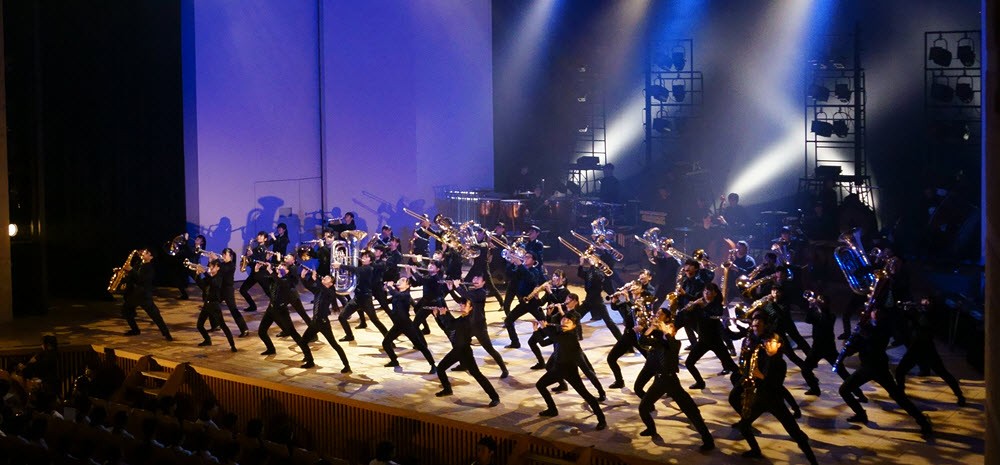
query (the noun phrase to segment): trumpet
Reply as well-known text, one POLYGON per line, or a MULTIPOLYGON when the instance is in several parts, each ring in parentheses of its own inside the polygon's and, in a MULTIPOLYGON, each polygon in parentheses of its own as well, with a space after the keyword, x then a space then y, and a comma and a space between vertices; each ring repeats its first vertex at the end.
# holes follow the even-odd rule
POLYGON ((575 231, 571 231, 572 235, 585 243, 589 246, 593 247, 594 250, 599 249, 607 250, 613 257, 617 261, 621 261, 623 258, 623 254, 615 249, 603 239, 598 238, 598 242, 591 241, 581 234, 580 234, 575 231))
POLYGON ((580 257, 585 257, 592 266, 598 269, 606 276, 612 276, 615 272, 593 252, 593 247, 588 247, 587 252, 582 252, 560 236, 558 239, 563 245, 580 257))
POLYGON ((200 263, 192 262, 186 258, 183 262, 183 266, 188 269, 192 271, 196 271, 197 272, 199 267, 201 267, 200 263))

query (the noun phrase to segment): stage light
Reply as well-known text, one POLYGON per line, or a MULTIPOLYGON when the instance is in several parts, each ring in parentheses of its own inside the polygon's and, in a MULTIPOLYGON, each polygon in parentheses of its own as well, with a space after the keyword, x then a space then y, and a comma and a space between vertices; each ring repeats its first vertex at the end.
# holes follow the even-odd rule
POLYGON ((852 92, 848 83, 842 82, 838 82, 835 86, 834 94, 841 102, 846 103, 850 102, 851 98, 852 92))
POLYGON ((677 45, 672 49, 671 56, 673 66, 676 71, 682 71, 686 64, 686 56, 684 47, 680 45, 677 45))
POLYGON ((673 122, 669 119, 666 111, 661 110, 656 116, 653 120, 653 129, 661 133, 667 134, 673 131, 673 122))
POLYGON ((683 79, 677 78, 672 81, 672 91, 675 102, 684 102, 686 95, 686 87, 685 83, 683 79))
POLYGON ((810 88, 810 91, 808 95, 818 102, 824 102, 828 101, 831 92, 828 88, 823 85, 818 83, 814 83, 810 88))
POLYGON ((846 113, 842 112, 836 112, 833 117, 834 120, 832 124, 832 133, 837 136, 841 138, 845 138, 849 135, 848 119, 849 119, 846 113), (838 115, 842 115, 839 119, 838 115))
POLYGON ((663 84, 662 86, 662 80, 655 84, 651 85, 649 89, 649 93, 651 97, 662 102, 666 102, 669 97, 669 91, 663 84))
POLYGON ((950 87, 948 78, 943 76, 936 76, 931 85, 931 97, 935 100, 946 103, 951 102, 954 97, 955 92, 953 88, 950 87))
POLYGON ((973 101, 975 93, 973 87, 973 79, 969 76, 962 76, 958 78, 954 93, 957 98, 962 102, 967 104, 973 101), (967 81, 963 81, 963 79, 967 79, 967 81))
POLYGON ((929 50, 928 55, 929 60, 942 67, 946 67, 950 66, 952 58, 951 52, 947 48, 947 42, 944 38, 939 36, 939 38, 932 42, 932 46, 929 50))
POLYGON ((18 233, 18 226, 15 224, 11 223, 8 228, 9 236, 10 237, 15 237, 18 233))
POLYGON ((815 117, 811 124, 811 131, 819 136, 830 137, 833 133, 834 128, 832 123, 825 121, 826 117, 826 113, 820 112, 815 117), (820 117, 822 115, 822 120, 820 117))
POLYGON ((973 46, 973 42, 971 38, 965 37, 958 41, 957 56, 960 62, 966 67, 973 67, 976 61, 976 55, 973 46))

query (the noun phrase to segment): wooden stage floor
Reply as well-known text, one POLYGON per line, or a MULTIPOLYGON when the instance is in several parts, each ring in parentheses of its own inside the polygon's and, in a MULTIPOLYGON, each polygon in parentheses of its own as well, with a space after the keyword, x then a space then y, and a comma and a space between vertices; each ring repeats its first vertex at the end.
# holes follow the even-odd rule
MULTIPOLYGON (((533 385, 542 373, 529 368, 535 361, 526 344, 530 324, 526 319, 517 324, 523 349, 502 349, 509 341, 501 323, 503 315, 492 298, 486 310, 494 343, 509 366, 510 378, 499 380, 499 369, 481 347, 474 349, 484 371, 501 395, 501 405, 491 409, 478 385, 466 373, 449 373, 456 395, 443 398, 433 396, 440 388, 436 375, 427 375, 428 365, 405 339, 398 341, 401 368, 383 368, 388 359, 381 349, 381 336, 371 324, 366 330, 356 330, 356 341, 344 347, 352 361, 353 374, 341 374, 341 361, 323 339, 312 344, 317 368, 300 370, 301 356, 292 340, 274 338, 278 353, 271 357, 258 356, 264 348, 255 331, 263 312, 245 314, 253 336, 237 339, 238 353, 230 353, 222 332, 213 333, 212 347, 197 347, 201 339, 194 326, 200 300, 196 291, 189 301, 176 300, 176 289, 159 289, 156 301, 176 340, 167 343, 140 310, 140 337, 123 337, 126 326, 118 316, 120 302, 62 302, 53 306, 45 316, 23 318, 0 326, 0 343, 3 347, 38 346, 41 332, 54 332, 62 344, 93 344, 114 347, 264 380, 331 392, 357 400, 384 404, 546 438, 669 463, 701 464, 720 463, 806 464, 806 460, 773 417, 766 415, 756 422, 765 460, 749 461, 738 456, 748 448, 737 432, 729 426, 738 419, 726 400, 731 386, 727 376, 716 375, 722 366, 709 354, 698 365, 708 384, 704 391, 690 391, 716 439, 717 449, 707 454, 698 454, 699 436, 668 398, 657 404, 656 422, 663 441, 654 442, 637 434, 644 428, 636 412, 639 401, 630 388, 644 358, 633 354, 620 359, 628 387, 609 391, 603 406, 610 428, 595 432, 596 419, 573 391, 555 395, 560 415, 552 419, 536 416, 545 406, 533 385)), ((971 464, 983 462, 984 380, 958 354, 941 345, 942 357, 961 382, 969 404, 957 408, 953 394, 939 377, 909 376, 907 392, 932 419, 936 435, 931 443, 920 438, 917 425, 878 387, 866 385, 864 391, 871 401, 866 407, 871 422, 867 428, 844 421, 851 413, 836 392, 840 381, 823 361, 817 371, 823 390, 821 397, 805 397, 806 385, 792 364, 786 384, 802 406, 803 418, 798 421, 808 435, 821 464, 971 464)), ((604 360, 614 340, 601 321, 585 323, 585 347, 605 387, 614 380, 604 360)), ((434 323, 428 341, 438 360, 451 346, 434 323)), ((693 382, 683 368, 680 375, 685 387, 693 382)), ((894 362, 902 356, 903 347, 890 351, 894 362)), ((292 314, 300 333, 306 326, 292 314)), ((800 323, 800 329, 808 338, 810 327, 800 323)), ((334 335, 343 336, 338 323, 334 322, 334 335)), ((303 295, 308 310, 310 295, 303 295)))

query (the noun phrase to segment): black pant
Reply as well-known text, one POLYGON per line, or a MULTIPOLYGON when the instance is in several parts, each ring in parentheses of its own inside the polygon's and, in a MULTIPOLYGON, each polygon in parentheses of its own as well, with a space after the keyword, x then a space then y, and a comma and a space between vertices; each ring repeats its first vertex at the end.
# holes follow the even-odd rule
POLYGON ((150 299, 145 299, 137 303, 125 301, 122 310, 122 316, 126 321, 130 329, 135 332, 139 332, 139 328, 136 322, 136 308, 141 307, 157 327, 165 338, 170 338, 170 333, 164 321, 156 304, 150 299))
POLYGON ((247 332, 248 328, 245 320, 242 314, 237 307, 235 299, 235 293, 234 289, 231 288, 222 290, 222 295, 227 307, 241 334, 247 332))
POLYGON ((299 347, 303 354, 305 361, 312 361, 313 359, 311 351, 307 343, 301 337, 295 328, 290 318, 287 308, 283 306, 277 307, 273 305, 269 305, 263 318, 261 319, 258 330, 258 335, 268 351, 274 351, 275 347, 267 332, 273 324, 277 324, 281 331, 290 336, 299 347))
POLYGON ((472 350, 470 346, 466 346, 459 348, 454 348, 445 355, 439 363, 437 373, 440 381, 444 389, 451 390, 451 384, 447 376, 447 372, 454 364, 459 363, 466 368, 468 372, 479 384, 485 393, 489 396, 490 400, 496 400, 500 398, 497 392, 488 380, 481 372, 475 360, 472 350))
POLYGON ((247 311, 253 312, 257 310, 257 306, 249 292, 252 287, 259 284, 266 295, 271 298, 269 289, 264 284, 257 281, 253 273, 251 272, 242 283, 239 289, 239 292, 244 299, 248 303, 247 311))
POLYGON ((634 331, 630 329, 627 334, 622 336, 615 344, 610 351, 607 358, 607 362, 613 374, 616 383, 623 382, 621 369, 617 361, 621 356, 639 349, 634 331))
POLYGON ((507 287, 503 301, 502 306, 505 315, 509 315, 511 309, 511 305, 517 295, 517 291, 519 286, 519 283, 516 278, 512 278, 512 279, 508 281, 507 287))
POLYGON ((696 363, 709 351, 713 352, 720 361, 724 369, 733 372, 739 372, 739 367, 732 359, 723 341, 720 336, 713 335, 711 336, 704 335, 701 339, 692 345, 688 356, 685 362, 685 366, 694 379, 696 384, 704 384, 704 380, 696 367, 696 363))
POLYGON ((423 336, 409 318, 410 315, 391 317, 392 326, 387 332, 382 343, 383 348, 392 362, 397 362, 397 356, 393 348, 393 341, 401 335, 405 335, 410 341, 414 348, 420 352, 431 366, 434 367, 435 363, 432 355, 427 346, 423 336))
POLYGON ((548 327, 541 330, 537 330, 532 333, 528 340, 528 345, 531 351, 535 356, 538 364, 544 365, 545 361, 541 351, 539 343, 545 339, 546 339, 546 332, 553 334, 549 331, 550 327, 548 327))
MULTIPOLYGON (((792 439, 796 442, 811 464, 817 464, 815 456, 809 444, 809 437, 801 430, 792 413, 788 410, 782 397, 762 392, 758 387, 758 393, 750 407, 748 417, 742 418, 738 424, 738 429, 752 450, 759 453, 760 449, 752 430, 752 423, 761 415, 766 412, 771 413, 781 424, 792 439)), ((743 409, 743 386, 738 384, 730 393, 729 400, 732 407, 742 415, 743 409)))
MULTIPOLYGON (((612 319, 610 312, 607 311, 607 307, 604 307, 602 313, 600 313, 600 317, 604 322, 606 326, 612 334, 616 340, 616 341, 621 339, 623 334, 617 323, 612 319)), ((615 310, 623 317, 623 322, 628 320, 622 310, 615 310)))
POLYGON ((955 395, 960 399, 964 398, 958 381, 947 369, 942 360, 933 341, 915 340, 911 344, 897 366, 895 373, 895 379, 900 389, 905 391, 905 376, 918 364, 925 366, 932 370, 942 378, 952 390, 955 395))
POLYGON ((321 316, 317 317, 316 318, 315 314, 301 338, 307 343, 318 334, 323 334, 330 345, 338 354, 345 368, 350 369, 350 364, 344 349, 338 343, 332 331, 331 325, 328 316, 321 316))
MULTIPOLYGON (((839 354, 836 350, 831 340, 829 343, 816 343, 811 347, 807 356, 802 365, 801 372, 810 388, 817 390, 819 389, 819 381, 813 371, 818 367, 819 360, 825 360, 833 367, 839 354)), ((851 373, 842 364, 836 368, 835 372, 842 380, 846 381, 851 373)), ((853 395, 860 397, 862 393, 859 388, 853 395)))
POLYGON ((570 385, 585 401, 590 407, 601 423, 605 422, 605 417, 598 401, 585 387, 579 375, 578 369, 578 365, 568 365, 558 364, 547 367, 547 370, 536 383, 536 389, 540 392, 549 410, 558 410, 548 389, 548 386, 564 381, 570 385))
POLYGON ((537 300, 519 303, 504 319, 504 325, 507 329, 509 336, 512 345, 521 345, 514 327, 515 321, 527 314, 531 314, 531 316, 537 320, 544 320, 544 314, 541 309, 537 300))
POLYGON ((217 321, 231 347, 235 347, 233 336, 229 327, 225 323, 223 319, 219 302, 205 302, 197 319, 197 328, 204 340, 210 342, 211 340, 209 333, 205 327, 206 320, 211 319, 213 323, 217 321))
POLYGON ((347 340, 354 340, 353 332, 348 322, 349 318, 358 311, 365 313, 384 337, 387 333, 387 329, 378 318, 372 303, 372 296, 368 295, 355 295, 355 297, 347 303, 338 319, 343 327, 347 340))
POLYGON ((656 426, 651 414, 656 402, 665 395, 673 399, 680 410, 684 413, 701 436, 704 443, 712 443, 712 438, 698 407, 690 395, 680 384, 677 374, 658 374, 653 383, 643 397, 639 405, 639 415, 647 430, 655 434, 656 426))
POLYGON ((857 415, 862 416, 867 414, 858 399, 854 397, 853 393, 869 381, 875 381, 883 387, 894 401, 908 413, 922 427, 928 426, 928 419, 916 406, 899 386, 891 375, 887 363, 876 366, 864 363, 840 386, 839 391, 845 402, 857 415))
POLYGON ((498 365, 503 373, 507 373, 507 368, 501 355, 494 347, 490 338, 487 326, 484 319, 478 326, 473 328, 472 337, 476 339, 481 347, 491 356, 498 365))
POLYGON ((311 324, 311 319, 305 309, 302 303, 297 291, 292 290, 288 300, 289 300, 289 303, 299 316, 302 320, 307 326, 311 324))
POLYGON ((427 318, 432 314, 430 308, 435 307, 441 307, 445 306, 444 299, 440 298, 431 299, 422 297, 413 305, 414 311, 414 326, 420 328, 421 326, 425 333, 429 333, 430 329, 427 323, 427 318))

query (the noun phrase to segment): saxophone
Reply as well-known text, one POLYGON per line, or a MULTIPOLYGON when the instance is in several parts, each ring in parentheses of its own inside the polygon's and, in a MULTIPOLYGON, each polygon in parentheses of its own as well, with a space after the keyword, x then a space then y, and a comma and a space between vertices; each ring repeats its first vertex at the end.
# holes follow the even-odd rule
POLYGON ((127 273, 125 267, 129 265, 139 250, 132 250, 125 261, 122 267, 114 268, 112 276, 107 287, 107 291, 113 294, 117 294, 124 293, 126 289, 126 286, 123 280, 127 273))
MULTIPOLYGON (((741 412, 741 416, 744 420, 750 417, 753 403, 756 397, 757 382, 753 372, 758 371, 758 360, 759 354, 762 348, 759 343, 750 342, 749 336, 744 344, 749 344, 749 348, 745 346, 743 350, 744 357, 748 351, 752 352, 746 360, 746 365, 743 370, 743 377, 742 381, 743 391, 741 397, 742 405, 741 412)), ((741 361, 745 358, 741 357, 741 361)))

